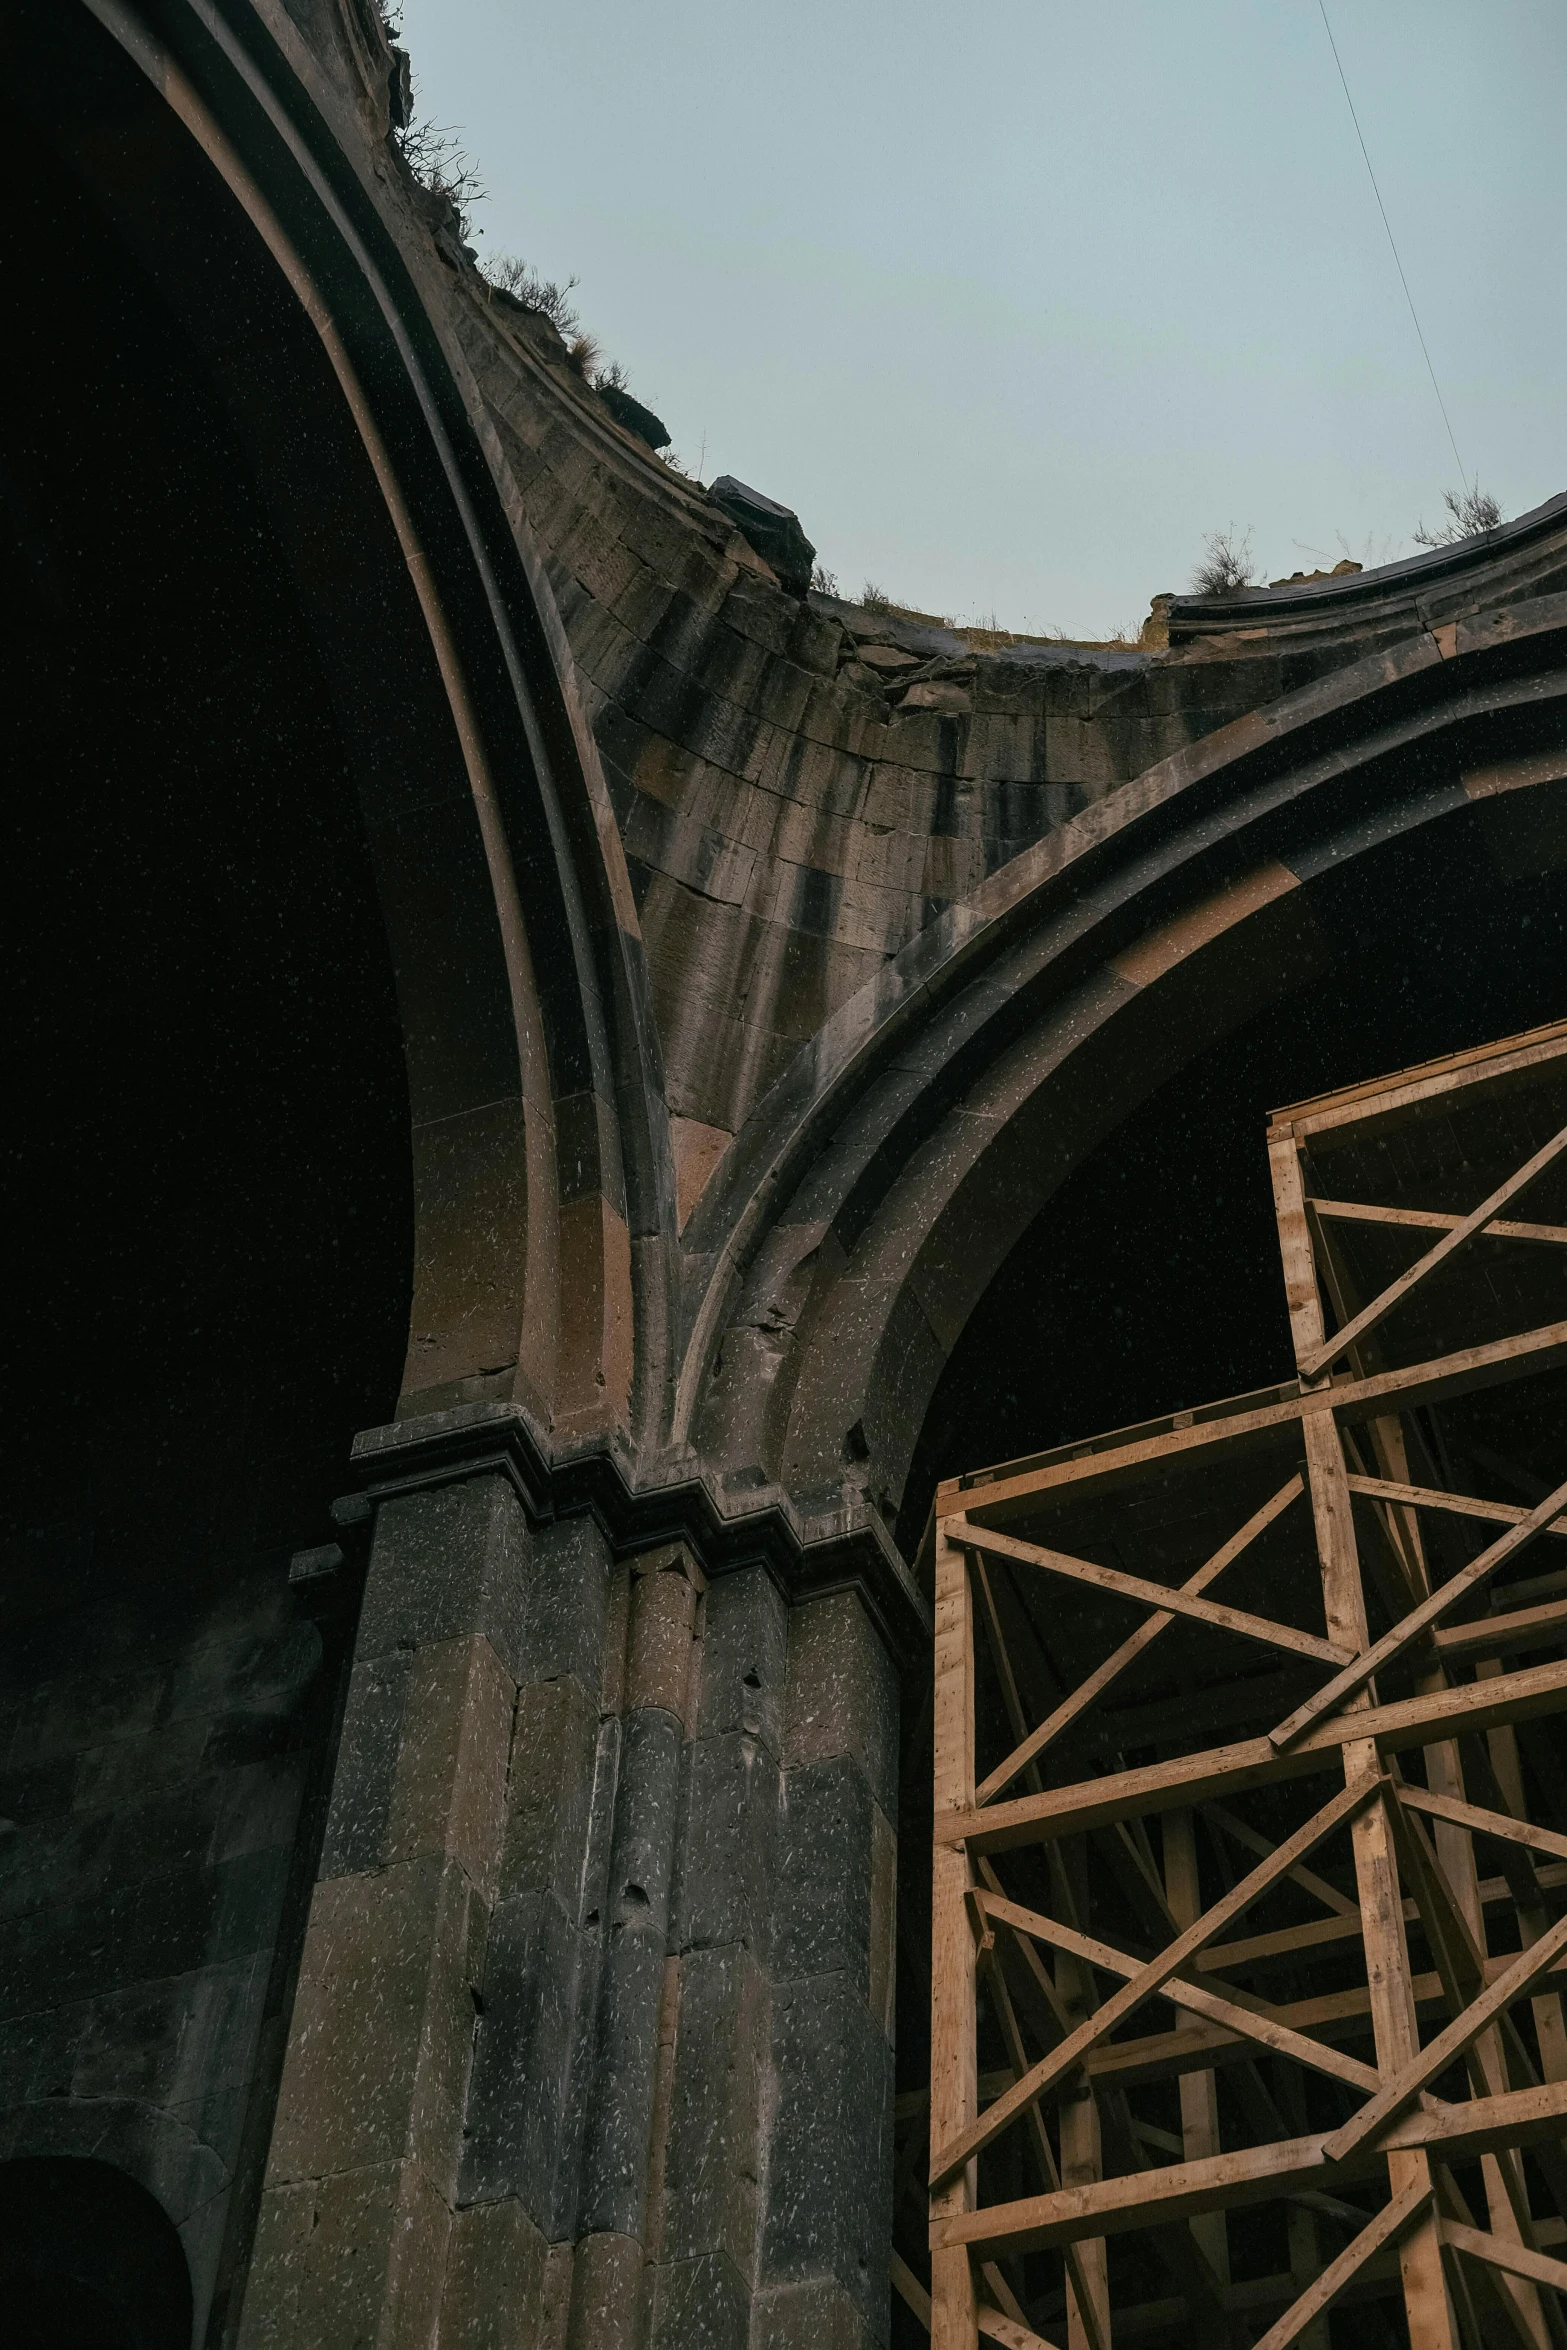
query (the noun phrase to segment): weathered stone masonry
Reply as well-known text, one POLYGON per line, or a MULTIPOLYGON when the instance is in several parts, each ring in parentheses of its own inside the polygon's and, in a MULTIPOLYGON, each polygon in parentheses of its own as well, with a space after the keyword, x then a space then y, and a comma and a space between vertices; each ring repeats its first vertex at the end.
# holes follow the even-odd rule
POLYGON ((672 1544, 617 1565, 589 1519, 531 1534, 513 1489, 491 1475, 385 1503, 378 1524, 281 2092, 242 2342, 350 2341, 391 2310, 400 2338, 588 2344, 876 2339, 886 2305, 897 1690, 880 1640, 848 1591, 790 1611, 760 1566, 705 1582, 687 1550, 672 1544))

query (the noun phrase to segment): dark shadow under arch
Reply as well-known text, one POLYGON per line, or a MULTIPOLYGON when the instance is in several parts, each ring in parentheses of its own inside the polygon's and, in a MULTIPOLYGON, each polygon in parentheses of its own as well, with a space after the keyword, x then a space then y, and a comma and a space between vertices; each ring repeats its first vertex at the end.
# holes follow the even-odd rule
POLYGON ((1282 1103, 1534 1026, 1567 1013, 1567 871, 1516 869, 1471 808, 1367 854, 1314 903, 1329 962, 1303 985, 1206 1046, 1128 1115, 1065 1181, 1006 1258, 957 1340, 927 1409, 900 1515, 900 1536, 912 1556, 938 1478, 1293 1375, 1263 1141, 1266 1113, 1282 1103))
POLYGON ((108 2164, 84 2158, 23 2158, 0 2163, 0 2307, 8 2350, 190 2350, 193 2316, 190 2277, 178 2233, 150 2192, 108 2164))

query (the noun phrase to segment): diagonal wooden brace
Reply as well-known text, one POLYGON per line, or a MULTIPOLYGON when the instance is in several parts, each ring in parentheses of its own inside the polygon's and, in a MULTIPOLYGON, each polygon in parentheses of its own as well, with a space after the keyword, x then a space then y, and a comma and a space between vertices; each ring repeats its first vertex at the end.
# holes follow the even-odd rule
POLYGON ((1382 1792, 1387 1783, 1380 1775, 1355 1788, 1346 1788, 1180 1935, 952 2141, 933 2152, 930 2177, 933 2190, 941 2186, 1005 2129, 1024 2107, 1078 2067, 1090 2050, 1166 1982, 1227 1924, 1247 1910, 1287 1869, 1382 1792))
POLYGON ((1566 1916, 1520 1954, 1512 1966, 1492 1983, 1355 2116, 1324 2141, 1324 2158, 1330 2163, 1341 2163, 1395 2119, 1426 2085, 1462 2055, 1476 2035, 1550 1971, 1567 1945, 1566 1916))
POLYGON ((1567 1131, 1565 1127, 1469 1214, 1445 1233, 1428 1252, 1330 1338, 1301 1353, 1297 1360, 1302 1379, 1312 1380, 1381 1322, 1423 1282, 1494 1219, 1500 1210, 1567 1150, 1567 1131))
POLYGON ((1268 1734, 1274 1748, 1286 1748, 1324 1717, 1337 1711, 1386 1665, 1409 1649, 1465 1598, 1485 1584, 1501 1567, 1567 1509, 1567 1485, 1565 1481, 1523 1519, 1511 1526, 1466 1567, 1439 1587, 1268 1734))
POLYGON ((1314 2320, 1321 2316, 1364 2265, 1419 2218, 1430 2200, 1431 2190, 1428 2184, 1415 2184, 1388 2203, 1259 2340, 1255 2350, 1287 2350, 1314 2320))
POLYGON ((943 1529, 948 1539, 969 1549, 1023 1563, 1162 1612, 1185 1615, 1209 1628, 1229 1632, 1258 1644, 1327 1665, 1352 1663, 1351 1652, 1320 1636, 1192 1595, 1181 1588, 1168 1586, 976 1526, 965 1515, 948 1518, 943 1529))

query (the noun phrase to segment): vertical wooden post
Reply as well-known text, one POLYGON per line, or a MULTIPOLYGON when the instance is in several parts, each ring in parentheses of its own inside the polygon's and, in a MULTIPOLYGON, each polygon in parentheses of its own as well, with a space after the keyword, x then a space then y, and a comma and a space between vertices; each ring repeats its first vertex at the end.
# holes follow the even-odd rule
MULTIPOLYGON (((966 1897, 971 1874, 965 1850, 937 1842, 933 1848, 930 2131, 932 2150, 948 2143, 977 2117, 976 1956, 966 1897)), ((938 1832, 945 1815, 972 1808, 974 1801, 974 1657, 972 1600, 965 1554, 939 1530, 935 1542, 933 1761, 934 1816, 938 1832)), ((979 2350, 976 2299, 969 2253, 962 2247, 932 2252, 931 2331, 933 2350, 979 2350)), ((932 2220, 974 2208, 977 2163, 973 2163, 929 2199, 932 2220)))
MULTIPOLYGON (((1356 1817, 1352 1832, 1377 2067, 1385 2080, 1413 2060, 1419 2046, 1399 1878, 1384 1804, 1372 1803, 1356 1817)), ((1369 1644, 1349 1491, 1337 1426, 1329 1412, 1310 1415, 1304 1423, 1308 1476, 1322 1575, 1328 1638, 1358 1650, 1369 1644)), ((1412 2350, 1460 2350, 1443 2270, 1438 2219, 1433 2205, 1401 2242, 1399 2256, 1412 2350)), ((1347 1786, 1355 1787, 1377 1777, 1382 1767, 1374 1740, 1347 1742, 1342 1752, 1347 1786)), ((1428 2156, 1417 2152, 1388 2155, 1389 2186, 1395 2196, 1432 2178, 1428 2156)), ((1353 1703, 1364 1706, 1364 1692, 1353 1703)))
MULTIPOLYGON (((1357 1816, 1352 1831, 1377 2066, 1385 2079, 1412 2060, 1419 2044, 1398 1874, 1385 1807, 1373 1802, 1357 1816)), ((1327 1637, 1358 1652, 1369 1642, 1350 1494, 1338 1426, 1330 1412, 1309 1414, 1303 1425, 1308 1479, 1323 1588, 1327 1637)), ((1288 1134, 1270 1141, 1270 1162, 1292 1337, 1298 1361, 1323 1340, 1325 1327, 1296 1141, 1288 1134)), ((1401 2242, 1399 2257, 1412 2350, 1460 2350, 1442 2264, 1439 2226, 1434 2205, 1401 2242)), ((1388 2156, 1389 2184, 1394 2195, 1431 2180, 1430 2159, 1421 2152, 1388 2156)), ((1363 1785, 1382 1770, 1374 1739, 1345 1744, 1343 1762, 1347 1786, 1363 1785)), ((1364 1707, 1369 1696, 1363 1691, 1354 1704, 1364 1707)))
MULTIPOLYGON (((1098 2104, 1086 2071, 1063 2083, 1058 2112, 1062 2187, 1091 2185, 1104 2175, 1098 2104)), ((1106 2244, 1103 2238, 1081 2240, 1076 2247, 1075 2273, 1067 2277, 1068 2350, 1099 2350, 1111 2340, 1106 2244), (1079 2297, 1079 2282, 1090 2304, 1086 2312, 1079 2297)), ((1072 1838, 1052 1845, 1049 1855, 1052 1897, 1063 1919, 1082 1926, 1087 1858, 1082 1839, 1072 1838)), ((1093 1975, 1075 1959, 1062 1953, 1057 1959, 1054 1978, 1065 2017, 1073 2028, 1090 2014, 1097 2003, 1093 1975)))
MULTIPOLYGON (((1185 1808, 1165 1813, 1162 1824, 1165 1885, 1170 1910, 1179 1928, 1189 1927, 1202 1913, 1194 1825, 1191 1812, 1185 1808)), ((1184 2157, 1189 2161, 1216 2155, 1221 2151, 1216 2074, 1211 2071, 1182 2071, 1177 2079, 1184 2157)), ((1226 2215, 1221 2210, 1192 2219, 1190 2231, 1222 2286, 1230 2284, 1230 2272, 1226 2215)))

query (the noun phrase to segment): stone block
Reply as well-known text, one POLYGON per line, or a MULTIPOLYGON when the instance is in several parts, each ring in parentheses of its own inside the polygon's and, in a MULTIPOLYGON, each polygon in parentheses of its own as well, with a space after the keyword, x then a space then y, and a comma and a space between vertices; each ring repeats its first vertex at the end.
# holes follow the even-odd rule
POLYGON ((515 1678, 523 1604, 532 1564, 522 1507, 508 1482, 497 1476, 483 1476, 386 1501, 379 1509, 356 1651, 359 1660, 484 1633, 515 1678))
POLYGON ((64 2100, 71 2094, 77 2047, 88 2011, 82 2006, 40 2009, 0 2024, 0 2111, 48 2099, 64 2100))
POLYGON ((586 1516, 555 1523, 534 1535, 532 1565, 527 1588, 523 1648, 516 1677, 521 1684, 573 1676, 585 1691, 598 1689, 610 1564, 607 1546, 594 1521, 586 1516))
POLYGON ((574 1678, 534 1683, 519 1693, 508 1783, 509 1802, 501 1874, 502 1899, 511 1899, 528 1892, 549 1889, 565 1913, 574 1918, 582 1885, 592 1806, 599 1725, 596 1709, 574 1678))
POLYGON ((689 1953, 681 1963, 679 2009, 665 2151, 661 2246, 664 2259, 679 2260, 722 2251, 742 2277, 754 2272, 760 2211, 761 2117, 769 2060, 769 1992, 766 1978, 748 1950, 735 1946, 689 1953))
POLYGON ((871 2013, 891 2046, 895 2039, 897 1927, 897 1835, 878 1805, 872 1809, 872 1860, 868 1970, 868 1999, 871 2013))
POLYGON ((873 1816, 877 1808, 858 1760, 842 1755, 832 1761, 800 1765, 785 1772, 779 1829, 772 1968, 779 1980, 831 1972, 846 1972, 868 1999, 873 1858, 873 1816))
POLYGON ((658 1708, 670 1715, 684 1730, 691 1693, 693 1632, 699 1581, 693 1560, 683 1546, 673 1543, 633 1563, 628 1657, 624 1702, 627 1709, 658 1708))
POLYGON ((449 1862, 421 1858, 371 1876, 337 1879, 316 1888, 306 1939, 269 2162, 269 2182, 280 2185, 332 2172, 417 2158, 431 2177, 455 2191, 455 2163, 474 2017, 466 1968, 473 1934, 472 1891, 461 1871, 449 1862))
POLYGON ((442 2197, 415 2163, 389 2163, 289 2185, 270 2185, 263 2196, 239 2331, 240 2350, 349 2350, 350 2345, 383 2350, 427 2350, 436 2337, 450 2213, 442 2197))
POLYGON ((724 1576, 710 1586, 706 1598, 698 1730, 702 1738, 735 1731, 753 1737, 776 1756, 781 1752, 787 1660, 787 1605, 770 1576, 758 1565, 724 1576))
POLYGON ((780 2288, 758 2297, 750 2350, 867 2350, 888 2338, 886 2326, 873 2331, 851 2298, 832 2280, 818 2279, 780 2288))
POLYGON ((775 1757, 759 1739, 740 1731, 698 1740, 690 1751, 688 1800, 676 1913, 676 1938, 681 1950, 744 1942, 766 1963, 771 1900, 771 1881, 780 1796, 780 1773, 775 1757))
POLYGON ((480 1636, 419 1651, 410 1684, 384 1858, 386 1864, 421 1857, 450 1856, 458 1861, 477 1885, 492 1890, 499 1851, 515 1688, 486 1637, 480 1636))
POLYGON ((664 1968, 663 1940, 635 1919, 612 1929, 603 1953, 593 2050, 593 2074, 583 2144, 579 2222, 585 2232, 607 2231, 640 2237, 645 2213, 657 2061, 657 2023, 664 1968))
POLYGON ((566 2338, 567 2350, 640 2350, 643 2334, 644 2259, 640 2241, 628 2234, 603 2231, 586 2235, 575 2249, 569 2319, 566 2338))
POLYGON ((548 2245, 518 2201, 507 2199, 461 2209, 452 2216, 440 2320, 440 2338, 460 2350, 545 2350, 542 2337, 548 2245))
POLYGON ((815 1762, 846 1754, 858 1759, 879 1805, 892 1823, 897 1820, 898 1691, 893 1665, 865 1610, 852 1592, 842 1592, 795 1607, 790 1616, 790 1652, 784 1752, 786 1764, 815 1762))
POLYGON ((750 2331, 750 2295, 745 2281, 720 2252, 662 2265, 653 2273, 652 2350, 748 2350, 750 2331))
POLYGON ((137 1985, 73 2011, 76 2025, 69 2090, 76 2097, 135 2097, 157 2105, 175 2106, 246 2084, 253 2067, 269 1972, 267 1959, 259 1954, 227 1965, 137 1985))
POLYGON ((514 2197, 547 2238, 569 2232, 574 2205, 581 2088, 575 2059, 596 1990, 596 1942, 580 1933, 550 1893, 534 1893, 499 1904, 489 1923, 482 1994, 467 2096, 461 2186, 465 2202, 514 2197))
POLYGON ((832 2280, 846 2294, 878 2341, 885 2338, 888 2303, 887 2259, 892 2217, 892 2052, 851 1977, 837 1974, 774 1987, 772 2018, 774 2100, 768 2158, 768 2191, 760 2280, 769 2287, 832 2280))

